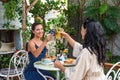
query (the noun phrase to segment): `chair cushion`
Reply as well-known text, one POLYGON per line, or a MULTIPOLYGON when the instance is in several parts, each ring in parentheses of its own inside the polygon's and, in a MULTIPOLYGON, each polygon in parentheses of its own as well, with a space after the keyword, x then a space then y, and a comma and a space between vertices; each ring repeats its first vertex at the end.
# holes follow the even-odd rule
POLYGON ((14 47, 14 42, 7 43, 1 42, 1 45, 0 52, 5 52, 12 51, 12 50, 14 47))
MULTIPOLYGON (((8 74, 8 68, 5 68, 1 69, 1 74, 6 75, 8 74)), ((16 73, 14 69, 11 69, 10 71, 10 75, 15 75, 16 73)), ((20 71, 21 69, 18 70, 19 73, 17 74, 20 74, 20 71)))

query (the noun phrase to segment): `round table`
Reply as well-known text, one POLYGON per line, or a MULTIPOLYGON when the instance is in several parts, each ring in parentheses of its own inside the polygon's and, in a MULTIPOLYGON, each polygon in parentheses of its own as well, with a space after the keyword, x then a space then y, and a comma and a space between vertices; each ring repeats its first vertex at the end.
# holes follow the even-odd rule
POLYGON ((60 69, 55 67, 54 68, 54 64, 42 64, 42 62, 40 61, 38 61, 34 63, 34 67, 37 69, 38 73, 44 77, 45 79, 45 77, 39 70, 39 69, 51 71, 56 71, 57 74, 56 79, 56 80, 60 80, 60 69))

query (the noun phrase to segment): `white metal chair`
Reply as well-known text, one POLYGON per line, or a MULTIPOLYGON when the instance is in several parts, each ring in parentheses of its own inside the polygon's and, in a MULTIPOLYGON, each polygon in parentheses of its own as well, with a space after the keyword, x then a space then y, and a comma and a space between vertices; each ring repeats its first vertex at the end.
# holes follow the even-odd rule
POLYGON ((52 77, 44 75, 38 70, 40 69, 37 69, 38 73, 46 80, 48 79, 46 78, 51 78, 49 79, 54 80, 52 77))
POLYGON ((120 80, 120 62, 117 62, 117 63, 113 65, 107 73, 106 76, 107 80, 120 80))
POLYGON ((24 50, 20 50, 18 51, 15 53, 14 53, 9 62, 9 67, 7 68, 1 69, 0 73, 0 77, 6 78, 8 80, 12 79, 13 80, 13 77, 16 77, 17 75, 18 79, 16 80, 23 80, 23 73, 24 69, 28 62, 28 52, 24 50))

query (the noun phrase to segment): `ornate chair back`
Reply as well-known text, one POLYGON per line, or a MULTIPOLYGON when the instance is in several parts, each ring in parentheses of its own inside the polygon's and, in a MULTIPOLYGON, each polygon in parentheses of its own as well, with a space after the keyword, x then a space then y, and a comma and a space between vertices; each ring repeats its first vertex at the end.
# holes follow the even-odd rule
POLYGON ((113 65, 107 73, 106 76, 107 80, 120 80, 120 62, 117 62, 117 63, 113 65))
POLYGON ((24 50, 20 50, 15 53, 13 55, 10 60, 9 65, 10 66, 6 69, 3 69, 3 71, 1 71, 0 76, 3 77, 7 78, 7 80, 9 80, 9 79, 14 77, 17 76, 18 78, 18 80, 22 80, 23 78, 23 72, 25 67, 28 63, 29 59, 28 61, 28 52, 24 50))

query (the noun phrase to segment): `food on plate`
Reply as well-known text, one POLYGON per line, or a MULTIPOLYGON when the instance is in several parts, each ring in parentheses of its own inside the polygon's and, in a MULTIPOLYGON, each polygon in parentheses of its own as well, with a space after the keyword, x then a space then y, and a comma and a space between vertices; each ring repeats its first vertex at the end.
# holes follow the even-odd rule
POLYGON ((72 64, 74 59, 70 58, 69 58, 63 62, 66 64, 72 64))

